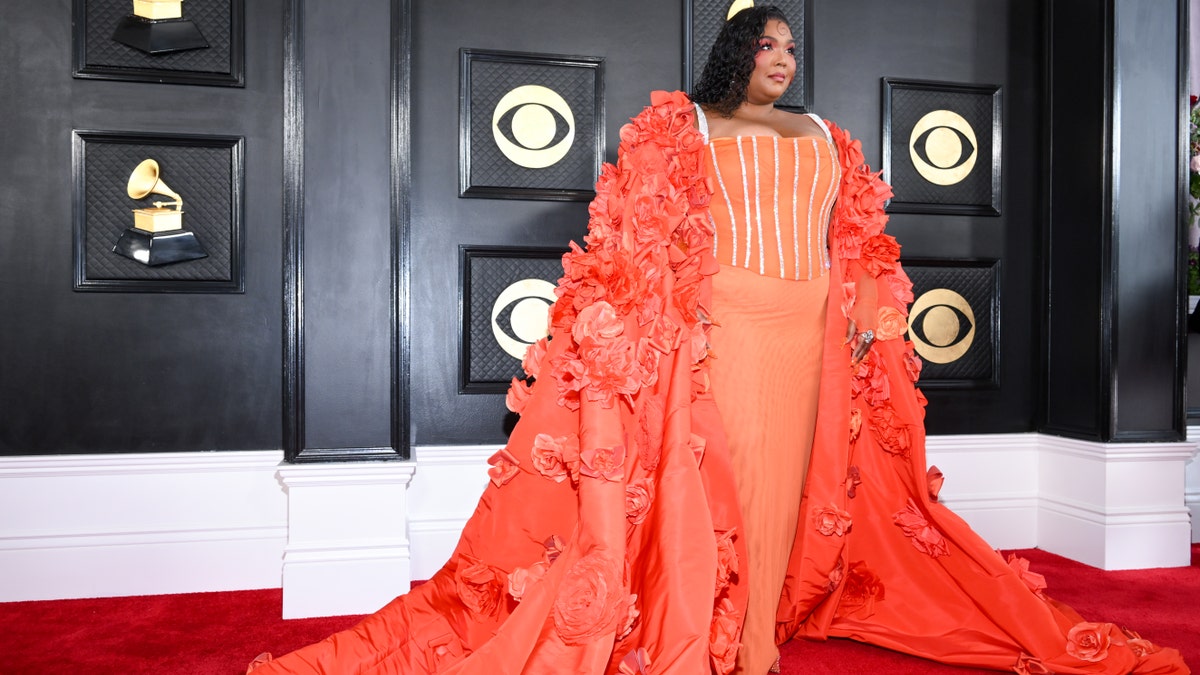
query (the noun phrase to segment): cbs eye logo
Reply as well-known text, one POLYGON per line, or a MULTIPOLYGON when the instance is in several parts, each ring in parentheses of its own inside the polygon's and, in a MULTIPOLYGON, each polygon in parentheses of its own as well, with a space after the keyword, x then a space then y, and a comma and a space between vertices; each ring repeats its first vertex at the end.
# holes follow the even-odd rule
POLYGON ((496 105, 493 113, 492 126, 494 140, 501 151, 508 159, 520 166, 533 169, 548 167, 560 161, 571 148, 575 135, 575 124, 573 114, 567 102, 555 91, 539 85, 525 85, 514 89, 505 94, 496 105))
POLYGON ((966 178, 974 168, 978 157, 978 141, 970 123, 960 115, 948 110, 935 110, 922 117, 915 125, 910 135, 909 144, 910 158, 917 171, 928 181, 937 185, 946 186, 957 184, 966 178))
POLYGON ((555 301, 554 284, 540 279, 523 279, 510 285, 501 292, 493 304, 491 315, 491 325, 494 337, 501 348, 516 359, 523 359, 528 347, 549 333, 549 306, 555 301))
POLYGON ((968 302, 959 294, 949 289, 941 288, 928 291, 915 300, 910 310, 909 336, 918 354, 928 361, 941 364, 950 363, 962 357, 970 349, 976 335, 975 316, 968 302))

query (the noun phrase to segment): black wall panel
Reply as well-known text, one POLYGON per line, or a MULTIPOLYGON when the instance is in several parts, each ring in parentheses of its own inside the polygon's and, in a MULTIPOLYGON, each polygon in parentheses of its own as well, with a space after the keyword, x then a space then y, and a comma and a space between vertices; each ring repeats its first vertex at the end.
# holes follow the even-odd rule
MULTIPOLYGON (((459 394, 459 246, 560 246, 586 232, 586 202, 459 198, 459 51, 465 48, 604 57, 606 159, 614 159, 619 128, 647 103, 650 90, 681 87, 682 1, 454 0, 329 3, 318 0, 255 0, 246 3, 245 89, 71 79, 71 0, 0 9, 0 175, 0 454, 139 452, 277 448, 382 450, 371 457, 404 456, 402 445, 498 443, 510 422, 500 394, 459 394), (76 293, 71 290, 71 129, 239 135, 246 138, 246 291, 241 294, 76 293), (411 26, 412 104, 392 111, 395 27, 411 26), (397 151, 411 151, 411 190, 394 196, 397 151), (298 78, 300 126, 286 127, 285 82, 298 78), (392 147, 392 112, 411 116, 411 144, 392 147), (302 234, 298 258, 283 248, 288 224, 302 234), (284 335, 289 308, 299 308, 302 333, 284 335), (285 72, 285 37, 299 57, 297 72, 285 72), (411 260, 409 294, 395 276, 402 261, 411 260), (284 161, 302 158, 304 174, 285 173, 284 161), (398 257, 392 241, 403 228, 409 244, 398 257), (285 128, 303 133, 291 149, 283 147, 285 128)), ((1101 426, 1108 366, 1122 369, 1120 390, 1130 428, 1161 427, 1175 362, 1152 356, 1172 339, 1133 329, 1164 320, 1145 300, 1170 285, 1170 273, 1148 271, 1168 248, 1137 240, 1173 207, 1150 186, 1169 177, 1173 165, 1154 162, 1171 144, 1128 120, 1123 128, 1144 145, 1119 166, 1129 192, 1146 194, 1106 213, 1108 150, 1104 70, 1086 66, 1103 52, 1112 17, 1078 0, 1051 2, 1067 22, 1053 63, 1044 47, 1046 3, 1035 0, 814 0, 814 109, 862 138, 868 162, 880 166, 881 77, 1001 85, 1004 99, 1003 196, 1000 217, 896 214, 890 225, 908 257, 1001 259, 999 387, 929 394, 928 427, 931 433, 984 433, 1101 426), (1123 258, 1132 263, 1113 323, 1078 324, 1108 296, 1102 272, 1121 263, 1093 233, 1110 214, 1119 224, 1123 258), (1071 147, 1070 166, 1049 160, 1051 137, 1055 148, 1071 147), (1047 334, 1073 345, 1045 360, 1047 334), (1058 105, 1046 107, 1042 89, 1054 81, 1058 105), (1113 348, 1111 325, 1131 335, 1113 348), (1072 255, 1048 260, 1054 251, 1070 247, 1072 255), (1071 199, 1052 199, 1050 184, 1071 199)), ((1155 0, 1145 15, 1129 2, 1123 21, 1172 49, 1161 5, 1172 0, 1155 0)), ((1140 57, 1130 48, 1126 69, 1149 69, 1167 53, 1140 57)), ((1174 80, 1146 76, 1147 96, 1159 96, 1174 80)), ((1130 100, 1130 115, 1158 115, 1130 100)))
POLYGON ((0 164, 0 455, 258 449, 280 447, 281 336, 280 321, 281 29, 279 0, 246 2, 246 84, 245 89, 71 79, 71 0, 51 0, 32 4, 4 3, 0 18, 0 164), (76 293, 72 291, 71 130, 80 129, 244 135, 246 143, 246 278, 244 294, 76 293))
POLYGON ((1003 94, 1003 200, 1000 217, 911 214, 891 214, 888 230, 901 244, 903 257, 936 258, 995 258, 1001 260, 999 388, 968 391, 928 391, 927 428, 930 433, 990 433, 1031 431, 1037 396, 1036 362, 1040 279, 1041 194, 1040 113, 1042 21, 1039 3, 1028 0, 926 0, 915 2, 817 0, 815 8, 815 111, 844 127, 862 141, 867 162, 877 171, 881 161, 881 77, 1001 85, 1003 94))
POLYGON ((458 48, 469 48, 605 57, 607 159, 614 160, 619 128, 649 103, 649 91, 681 87, 682 4, 673 0, 648 3, 637 0, 614 0, 603 3, 523 0, 414 2, 412 253, 412 365, 411 398, 414 445, 495 442, 505 439, 506 412, 502 394, 458 394, 458 245, 565 246, 571 238, 579 242, 586 231, 587 203, 494 199, 463 199, 458 197, 458 48))

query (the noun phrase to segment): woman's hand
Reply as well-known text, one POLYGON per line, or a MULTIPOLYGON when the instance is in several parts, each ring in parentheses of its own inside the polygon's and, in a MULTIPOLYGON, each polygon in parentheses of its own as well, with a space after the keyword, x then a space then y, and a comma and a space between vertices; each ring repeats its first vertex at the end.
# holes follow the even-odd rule
POLYGON ((849 320, 846 343, 852 345, 852 352, 851 367, 857 367, 862 360, 866 357, 875 339, 873 330, 868 330, 861 333, 857 333, 857 323, 853 320, 849 320))

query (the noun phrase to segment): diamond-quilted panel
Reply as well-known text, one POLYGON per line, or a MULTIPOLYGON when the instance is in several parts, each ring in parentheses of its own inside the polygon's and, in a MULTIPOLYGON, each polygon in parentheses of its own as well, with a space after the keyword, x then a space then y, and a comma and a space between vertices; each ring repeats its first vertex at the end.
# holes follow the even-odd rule
POLYGON ((152 55, 113 40, 113 33, 119 21, 131 12, 132 3, 128 0, 86 0, 86 16, 83 48, 88 66, 221 73, 229 73, 231 69, 230 55, 232 30, 232 3, 228 0, 189 0, 183 3, 183 18, 194 23, 209 44, 208 48, 152 55))
POLYGON ((914 301, 909 318, 910 330, 907 336, 917 347, 918 356, 922 356, 923 364, 920 384, 929 385, 941 381, 989 383, 994 380, 997 355, 996 324, 996 264, 992 262, 987 264, 939 265, 904 264, 913 284, 914 301))

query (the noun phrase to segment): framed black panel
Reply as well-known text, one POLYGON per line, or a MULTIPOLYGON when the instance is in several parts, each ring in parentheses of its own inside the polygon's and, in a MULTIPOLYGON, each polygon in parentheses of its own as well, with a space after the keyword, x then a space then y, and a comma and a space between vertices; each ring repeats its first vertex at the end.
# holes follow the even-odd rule
POLYGON ((560 200, 591 200, 604 154, 604 95, 603 58, 460 49, 460 197, 560 200))
POLYGON ((244 178, 243 137, 236 136, 168 134, 76 130, 73 135, 74 287, 77 291, 178 292, 242 292, 244 287, 244 242, 242 230, 244 178), (191 232, 204 257, 154 265, 114 250, 131 235, 148 236, 143 230, 134 228, 134 209, 149 208, 155 201, 169 200, 160 189, 137 200, 129 195, 131 176, 148 158, 157 162, 157 179, 183 198, 182 233, 191 232))
POLYGON ((920 213, 998 216, 1001 211, 1002 101, 1000 86, 895 79, 883 77, 882 168, 884 177, 893 187, 894 195, 887 207, 888 213, 920 213))
POLYGON ((244 0, 188 0, 182 3, 182 17, 175 19, 145 19, 131 13, 131 0, 74 0, 73 42, 74 62, 73 75, 78 78, 244 87, 244 0))
POLYGON ((505 393, 513 377, 525 378, 521 362, 526 348, 547 334, 549 306, 555 301, 554 288, 562 273, 563 248, 460 246, 461 283, 460 288, 460 393, 505 393))
MULTIPOLYGON (((740 8, 752 4, 739 0, 683 0, 684 28, 683 83, 690 92, 699 80, 707 63, 712 46, 733 6, 740 8)), ((777 106, 797 111, 806 111, 812 107, 813 99, 812 0, 776 0, 772 3, 782 11, 797 42, 795 80, 783 96, 776 102, 777 106)))
POLYGON ((904 259, 903 265, 913 284, 914 301, 910 309, 907 339, 911 340, 923 365, 918 385, 923 389, 964 389, 995 388, 999 386, 1000 304, 1000 262, 995 259, 904 259))

